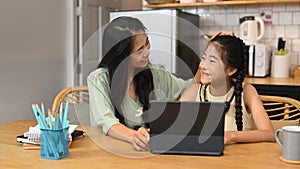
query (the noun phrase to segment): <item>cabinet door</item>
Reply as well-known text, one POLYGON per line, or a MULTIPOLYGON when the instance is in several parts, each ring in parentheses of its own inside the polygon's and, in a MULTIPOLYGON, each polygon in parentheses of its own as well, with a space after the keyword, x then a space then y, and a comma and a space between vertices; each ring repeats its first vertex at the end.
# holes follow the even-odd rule
POLYGON ((104 0, 78 0, 77 9, 77 22, 75 27, 77 28, 76 37, 76 44, 77 50, 75 58, 75 62, 74 85, 87 85, 86 78, 90 72, 96 68, 99 61, 99 53, 101 52, 99 47, 100 43, 100 40, 98 35, 98 31, 100 27, 104 24, 105 19, 101 18, 105 15, 101 15, 102 7, 105 3, 104 0))

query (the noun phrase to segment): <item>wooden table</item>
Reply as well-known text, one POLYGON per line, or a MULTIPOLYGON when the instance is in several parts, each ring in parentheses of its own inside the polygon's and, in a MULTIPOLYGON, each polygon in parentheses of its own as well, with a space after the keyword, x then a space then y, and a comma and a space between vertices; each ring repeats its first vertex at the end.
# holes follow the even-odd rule
POLYGON ((72 142, 70 149, 70 156, 59 160, 55 160, 43 159, 39 157, 40 150, 23 150, 20 143, 16 143, 16 136, 19 135, 28 130, 29 126, 33 126, 37 123, 33 121, 24 120, 20 120, 4 124, 0 124, 0 168, 25 168, 52 169, 85 168, 89 169, 98 168, 112 169, 110 168, 125 169, 135 168, 142 169, 170 168, 175 169, 191 169, 195 168, 199 169, 203 168, 207 169, 211 168, 216 169, 226 169, 241 168, 270 169, 274 168, 279 169, 299 169, 300 165, 285 163, 279 160, 281 153, 281 147, 276 143, 259 143, 237 144, 227 145, 224 151, 224 155, 220 157, 202 156, 167 155, 153 155, 148 152, 136 152, 129 144, 111 138, 100 133, 99 134, 100 138, 95 139, 92 137, 97 143, 101 142, 101 147, 94 143, 90 137, 86 137, 80 138, 72 142), (104 150, 107 149, 112 152, 120 152, 119 155, 104 150))

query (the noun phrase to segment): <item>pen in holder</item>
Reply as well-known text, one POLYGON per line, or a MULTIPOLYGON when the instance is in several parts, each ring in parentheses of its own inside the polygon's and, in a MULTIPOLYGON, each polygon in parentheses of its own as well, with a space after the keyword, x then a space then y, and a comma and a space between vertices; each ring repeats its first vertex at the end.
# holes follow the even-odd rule
POLYGON ((280 51, 273 52, 271 68, 271 76, 275 78, 286 78, 290 76, 289 74, 290 70, 290 63, 289 52, 288 50, 284 50, 282 51, 284 52, 280 51))
POLYGON ((48 128, 46 129, 40 128, 41 132, 41 136, 40 145, 41 146, 40 153, 40 157, 43 158, 51 159, 56 160, 69 156, 69 149, 68 142, 69 144, 68 133, 68 127, 65 128, 53 129, 48 128))
POLYGON ((51 112, 49 108, 48 111, 48 117, 46 117, 46 115, 43 104, 42 105, 42 110, 37 104, 33 104, 32 107, 35 116, 39 124, 41 132, 40 135, 40 157, 43 158, 51 159, 56 160, 69 156, 69 131, 68 133, 69 126, 67 118, 68 116, 68 103, 66 103, 66 108, 65 106, 64 114, 63 112, 62 103, 60 106, 60 112, 51 112))

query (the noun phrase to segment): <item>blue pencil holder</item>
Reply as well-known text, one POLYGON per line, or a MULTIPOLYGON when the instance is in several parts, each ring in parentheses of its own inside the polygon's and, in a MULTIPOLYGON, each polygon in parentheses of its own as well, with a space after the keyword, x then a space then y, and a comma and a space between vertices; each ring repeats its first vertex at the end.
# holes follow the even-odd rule
POLYGON ((69 156, 69 142, 68 129, 69 127, 65 128, 59 129, 42 129, 41 127, 40 148, 40 157, 43 158, 55 160, 58 160, 65 157, 69 156))

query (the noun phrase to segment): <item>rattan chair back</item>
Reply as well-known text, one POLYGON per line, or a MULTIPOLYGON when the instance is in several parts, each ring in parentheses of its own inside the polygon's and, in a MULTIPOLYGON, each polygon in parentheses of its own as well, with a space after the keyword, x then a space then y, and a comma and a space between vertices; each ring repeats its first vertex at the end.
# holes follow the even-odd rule
POLYGON ((61 104, 65 104, 67 102, 70 104, 89 104, 89 98, 88 87, 86 86, 71 86, 73 87, 69 87, 62 90, 57 94, 53 102, 52 107, 52 112, 58 112, 61 104))
POLYGON ((287 97, 278 96, 274 96, 260 95, 260 98, 263 103, 263 105, 267 112, 271 120, 299 120, 300 118, 300 101, 287 97))

